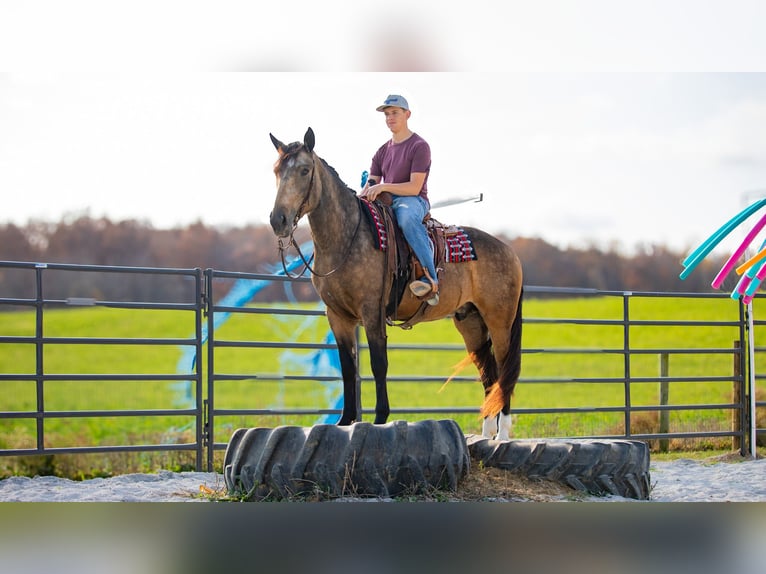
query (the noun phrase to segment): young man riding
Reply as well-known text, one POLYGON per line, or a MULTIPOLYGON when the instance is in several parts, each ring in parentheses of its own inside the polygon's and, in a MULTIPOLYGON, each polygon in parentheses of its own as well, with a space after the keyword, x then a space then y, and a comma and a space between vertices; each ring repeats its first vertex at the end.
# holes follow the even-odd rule
POLYGON ((423 138, 409 129, 408 122, 411 114, 407 100, 402 95, 390 95, 376 110, 385 114, 386 125, 392 133, 392 138, 380 147, 373 156, 367 183, 360 195, 373 202, 383 191, 393 194, 393 209, 398 223, 407 241, 427 275, 409 284, 409 288, 414 295, 427 301, 431 305, 438 305, 438 278, 434 263, 434 248, 428 236, 423 220, 430 208, 427 189, 427 181, 431 165, 430 146, 423 138))

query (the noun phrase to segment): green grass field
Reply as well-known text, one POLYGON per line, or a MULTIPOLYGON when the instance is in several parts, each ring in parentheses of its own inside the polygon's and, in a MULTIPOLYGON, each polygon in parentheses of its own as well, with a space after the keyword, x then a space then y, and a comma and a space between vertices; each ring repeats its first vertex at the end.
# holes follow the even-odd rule
MULTIPOLYGON (((537 324, 535 318, 622 320, 622 298, 594 297, 560 300, 526 299, 522 375, 512 405, 514 410, 562 408, 623 407, 625 399, 623 344, 625 331, 621 325, 537 324), (614 379, 619 382, 570 382, 561 379, 592 379, 614 379)), ((295 381, 288 377, 305 375, 311 350, 216 348, 216 373, 254 375, 246 380, 215 382, 215 409, 311 409, 332 407, 339 392, 340 382, 295 381)), ((462 349, 445 351, 394 349, 397 345, 461 345, 461 339, 449 320, 418 325, 412 330, 389 329, 389 376, 412 379, 388 384, 392 408, 478 408, 483 395, 472 366, 461 374, 471 380, 443 384, 466 354, 462 349)), ((194 398, 189 384, 163 381, 112 381, 96 378, 92 381, 49 381, 45 382, 45 411, 177 409, 194 407, 194 398)), ((189 416, 54 417, 45 421, 46 448, 132 444, 185 443, 194 442, 194 418, 189 416)), ((194 333, 194 314, 183 311, 150 311, 91 308, 45 310, 44 335, 50 337, 190 338, 194 333)), ((177 374, 182 349, 175 345, 121 345, 47 344, 43 358, 46 374, 177 374)), ((733 326, 635 326, 630 329, 630 348, 648 352, 630 356, 630 377, 658 378, 661 349, 731 349, 740 332, 733 326)), ((328 332, 324 317, 253 314, 235 314, 215 333, 218 341, 321 342, 328 332)), ((573 413, 539 414, 521 412, 515 418, 514 434, 517 438, 605 435, 625 433, 623 413, 573 413)), ((630 301, 630 320, 735 321, 738 317, 736 304, 728 300, 660 298, 635 298, 630 301)), ((93 465, 83 476, 149 468, 187 468, 194 464, 190 452, 90 455, 96 462, 76 461, 73 465, 93 465)), ((733 377, 732 353, 670 354, 669 377, 733 377)), ((671 382, 669 403, 675 405, 730 404, 732 385, 730 381, 671 382)), ((244 426, 311 425, 319 421, 317 415, 216 416, 214 441, 224 444, 234 429, 244 426)), ((731 411, 727 409, 690 409, 670 413, 671 432, 729 431, 731 411)), ((1 381, 0 412, 35 411, 38 400, 35 381, 1 381)), ((6 374, 34 374, 37 361, 34 344, 4 343, 0 345, 0 372, 6 374)), ((0 420, 0 449, 35 448, 36 428, 34 419, 15 418, 0 420)), ((35 318, 32 312, 0 313, 0 336, 34 336, 35 318)), ((393 414, 391 419, 454 418, 467 433, 481 432, 477 413, 462 414, 393 414)), ((630 396, 632 406, 659 405, 659 382, 631 383, 630 396)), ((632 433, 656 432, 657 411, 633 414, 632 433)), ((31 472, 22 457, 0 457, 0 475, 31 472)), ((731 438, 675 442, 688 448, 726 448, 731 438)), ((365 410, 374 408, 374 382, 365 379, 362 400, 365 410)), ((368 353, 361 352, 362 377, 371 378, 368 353)), ((73 474, 58 457, 53 473, 73 474)))

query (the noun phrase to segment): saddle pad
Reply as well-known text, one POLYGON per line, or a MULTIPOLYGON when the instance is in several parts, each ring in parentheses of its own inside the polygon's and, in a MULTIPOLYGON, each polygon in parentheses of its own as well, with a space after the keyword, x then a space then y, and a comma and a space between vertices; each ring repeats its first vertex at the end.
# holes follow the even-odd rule
POLYGON ((463 229, 458 227, 456 231, 445 234, 445 241, 446 245, 445 254, 445 258, 447 262, 454 263, 465 262, 478 259, 476 255, 471 239, 463 229))
MULTIPOLYGON (((437 253, 441 251, 440 246, 444 246, 444 261, 451 263, 465 262, 478 259, 475 252, 470 236, 461 228, 456 226, 446 226, 431 218, 427 222, 427 228, 430 236, 436 248, 437 253)), ((390 237, 385 218, 382 210, 387 208, 365 199, 360 199, 366 209, 363 210, 375 232, 376 248, 382 251, 388 251, 390 243, 394 238, 390 237)))
POLYGON ((361 199, 362 204, 367 208, 364 211, 368 217, 372 226, 375 231, 376 243, 377 248, 382 251, 388 251, 389 240, 387 228, 382 214, 377 205, 365 199, 361 199))

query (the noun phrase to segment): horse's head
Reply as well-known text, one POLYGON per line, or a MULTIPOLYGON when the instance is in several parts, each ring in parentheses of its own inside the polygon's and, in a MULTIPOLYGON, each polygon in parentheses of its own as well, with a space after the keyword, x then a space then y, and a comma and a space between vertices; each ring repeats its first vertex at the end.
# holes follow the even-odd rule
POLYGON ((315 184, 315 157, 313 151, 315 141, 313 130, 309 127, 302 142, 296 142, 286 145, 270 134, 271 140, 278 152, 279 157, 274 167, 277 185, 277 192, 273 209, 270 216, 270 223, 275 234, 279 237, 288 237, 302 216, 308 213, 315 207, 316 201, 313 197, 312 190, 315 184))

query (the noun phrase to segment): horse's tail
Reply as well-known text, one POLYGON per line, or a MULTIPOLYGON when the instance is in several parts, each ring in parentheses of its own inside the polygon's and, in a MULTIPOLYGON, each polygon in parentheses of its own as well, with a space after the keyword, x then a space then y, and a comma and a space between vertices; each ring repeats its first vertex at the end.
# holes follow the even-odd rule
POLYGON ((486 394, 481 410, 482 417, 496 417, 509 403, 520 374, 522 351, 521 345, 522 333, 522 310, 523 286, 519 296, 516 313, 510 332, 510 344, 508 353, 499 368, 498 380, 494 383, 486 394))
POLYGON ((449 383, 464 369, 472 364, 475 364, 476 358, 475 354, 470 353, 453 367, 453 371, 452 373, 438 391, 438 393, 443 392, 449 383))

